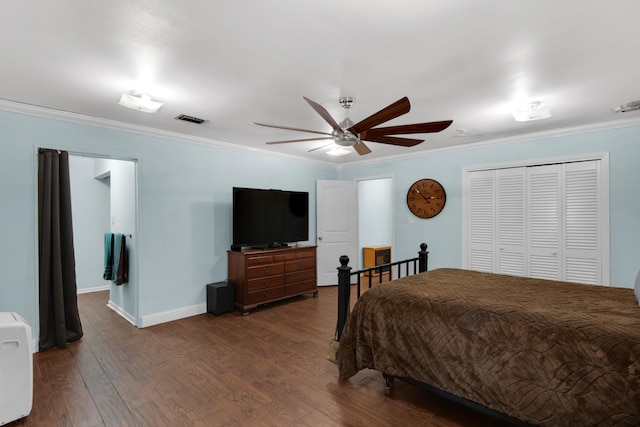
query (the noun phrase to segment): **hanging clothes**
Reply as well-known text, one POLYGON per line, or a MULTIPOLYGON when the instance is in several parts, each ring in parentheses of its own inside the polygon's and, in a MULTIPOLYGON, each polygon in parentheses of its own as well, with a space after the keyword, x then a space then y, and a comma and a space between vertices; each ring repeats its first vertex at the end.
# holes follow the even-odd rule
POLYGON ((104 237, 104 268, 103 279, 108 280, 113 280, 113 261, 114 239, 114 233, 106 233, 104 237))
POLYGON ((113 262, 112 273, 112 280, 114 284, 121 285, 124 283, 128 283, 128 257, 126 247, 126 236, 120 233, 115 233, 114 236, 113 262))

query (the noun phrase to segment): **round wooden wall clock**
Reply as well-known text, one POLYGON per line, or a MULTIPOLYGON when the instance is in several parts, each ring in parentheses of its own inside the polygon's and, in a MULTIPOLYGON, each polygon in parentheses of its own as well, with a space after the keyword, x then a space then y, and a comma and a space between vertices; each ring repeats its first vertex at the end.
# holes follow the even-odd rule
POLYGON ((410 211, 419 218, 432 218, 441 212, 446 202, 446 194, 444 189, 440 183, 432 179, 420 179, 413 184, 409 189, 407 195, 407 205, 410 211))

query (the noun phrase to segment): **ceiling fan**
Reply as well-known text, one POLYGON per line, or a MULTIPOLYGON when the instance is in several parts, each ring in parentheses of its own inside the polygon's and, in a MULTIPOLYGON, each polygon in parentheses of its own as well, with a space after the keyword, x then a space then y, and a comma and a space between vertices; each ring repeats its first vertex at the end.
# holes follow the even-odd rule
MULTIPOLYGON (((252 123, 260 126, 318 134, 327 136, 321 137, 266 142, 269 144, 276 144, 331 139, 335 144, 347 147, 352 146, 359 155, 364 155, 372 152, 364 141, 374 142, 399 146, 410 147, 422 143, 424 139, 418 139, 397 137, 391 135, 426 133, 435 133, 443 130, 450 126, 451 120, 383 127, 375 127, 379 125, 409 112, 410 108, 409 98, 404 97, 361 121, 355 124, 348 116, 348 110, 354 102, 354 97, 343 97, 339 99, 340 104, 347 110, 347 117, 338 124, 323 106, 303 96, 304 100, 334 129, 331 133, 255 122, 252 123)), ((328 146, 325 145, 308 151, 313 151, 328 146)))

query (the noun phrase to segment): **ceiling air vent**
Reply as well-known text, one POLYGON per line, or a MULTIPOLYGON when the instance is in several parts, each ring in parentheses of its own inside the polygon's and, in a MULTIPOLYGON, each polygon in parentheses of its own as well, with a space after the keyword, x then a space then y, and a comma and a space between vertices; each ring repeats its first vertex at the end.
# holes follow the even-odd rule
POLYGON ((181 114, 177 116, 176 115, 175 119, 193 123, 197 124, 201 124, 207 121, 207 120, 183 114, 181 114))
POLYGON ((618 106, 613 109, 614 112, 628 112, 633 111, 640 110, 640 100, 636 101, 633 101, 623 105, 618 106))

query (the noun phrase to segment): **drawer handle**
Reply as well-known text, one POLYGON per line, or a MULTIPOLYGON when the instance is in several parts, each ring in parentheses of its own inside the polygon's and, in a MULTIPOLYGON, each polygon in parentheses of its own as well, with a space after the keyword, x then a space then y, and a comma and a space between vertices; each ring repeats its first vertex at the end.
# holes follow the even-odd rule
POLYGON ((270 283, 270 279, 266 279, 264 282, 265 285, 269 285, 270 283))
POLYGON ((267 273, 271 272, 270 271, 270 268, 268 267, 266 268, 264 268, 264 272, 267 273))

